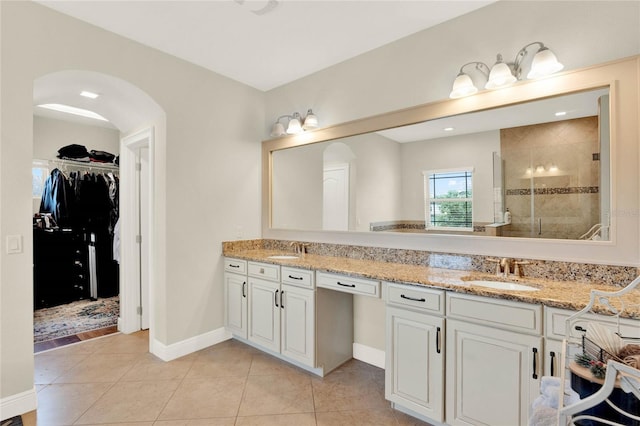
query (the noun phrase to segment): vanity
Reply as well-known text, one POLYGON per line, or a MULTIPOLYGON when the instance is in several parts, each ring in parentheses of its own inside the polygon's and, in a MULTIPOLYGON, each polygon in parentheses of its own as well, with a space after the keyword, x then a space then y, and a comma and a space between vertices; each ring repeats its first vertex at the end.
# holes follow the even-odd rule
MULTIPOLYGON (((632 57, 535 80, 521 81, 505 89, 482 91, 470 97, 438 101, 262 142, 262 240, 224 242, 226 325, 235 337, 321 376, 328 373, 365 347, 373 349, 375 364, 385 368, 385 395, 395 408, 434 424, 465 425, 527 425, 529 407, 538 394, 542 375, 558 375, 566 317, 587 305, 591 289, 609 290, 626 285, 639 275, 640 185, 636 172, 640 166, 639 89, 640 57, 632 57), (293 249, 306 241, 306 255, 293 249)), ((640 312, 636 309, 620 321, 629 337, 640 337, 640 312)), ((630 296, 637 307, 640 303, 637 291, 630 296)))
MULTIPOLYGON (((460 270, 309 253, 296 255, 287 252, 284 241, 225 242, 225 317, 228 330, 238 339, 323 377, 353 356, 353 297, 375 298, 385 305, 385 395, 395 408, 432 423, 458 425, 480 424, 505 425, 527 424, 530 405, 539 394, 540 380, 543 375, 558 375, 560 354, 566 317, 587 305, 591 288, 611 290, 611 285, 581 284, 530 277, 498 276, 487 270, 460 270), (525 289, 496 288, 498 283, 523 285, 525 289)), ((623 332, 632 337, 640 337, 640 291, 629 295, 629 303, 638 307, 630 317, 620 320, 623 332)), ((320 245, 323 251, 331 250, 330 245, 320 245)))

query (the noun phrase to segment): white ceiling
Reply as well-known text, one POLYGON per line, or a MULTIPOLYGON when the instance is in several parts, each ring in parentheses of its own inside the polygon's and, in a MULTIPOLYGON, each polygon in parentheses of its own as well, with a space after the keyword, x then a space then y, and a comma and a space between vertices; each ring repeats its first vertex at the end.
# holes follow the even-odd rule
POLYGON ((40 4, 196 64, 263 91, 272 89, 412 34, 493 3, 496 0, 450 0, 446 1, 414 0, 406 1, 356 0, 352 1, 324 0, 307 1, 293 0, 211 0, 189 1, 92 1, 88 0, 60 1, 38 0, 40 4))

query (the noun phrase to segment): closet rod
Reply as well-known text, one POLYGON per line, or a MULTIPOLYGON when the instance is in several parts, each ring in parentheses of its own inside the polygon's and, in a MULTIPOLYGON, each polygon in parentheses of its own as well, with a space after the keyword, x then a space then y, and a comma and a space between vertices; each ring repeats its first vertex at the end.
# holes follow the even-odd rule
POLYGON ((119 166, 111 164, 106 163, 88 162, 83 162, 70 160, 56 159, 48 160, 49 165, 59 166, 63 168, 80 168, 84 170, 115 171, 119 171, 119 166))

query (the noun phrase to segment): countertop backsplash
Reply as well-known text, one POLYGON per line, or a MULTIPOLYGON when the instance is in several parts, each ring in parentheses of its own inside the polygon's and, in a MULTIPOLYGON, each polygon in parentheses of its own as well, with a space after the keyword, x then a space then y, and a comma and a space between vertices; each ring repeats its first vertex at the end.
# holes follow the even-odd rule
MULTIPOLYGON (((223 253, 241 250, 271 250, 289 253, 293 252, 292 243, 303 243, 308 254, 393 263, 397 263, 438 268, 468 271, 482 272, 490 274, 495 273, 496 263, 486 260, 492 256, 439 253, 426 251, 323 243, 285 240, 261 239, 223 242, 223 253)), ((513 258, 517 261, 525 261, 529 263, 522 265, 522 273, 524 277, 558 281, 570 281, 588 284, 601 284, 619 287, 624 287, 640 274, 639 268, 630 266, 620 266, 593 264, 558 261, 513 258)))

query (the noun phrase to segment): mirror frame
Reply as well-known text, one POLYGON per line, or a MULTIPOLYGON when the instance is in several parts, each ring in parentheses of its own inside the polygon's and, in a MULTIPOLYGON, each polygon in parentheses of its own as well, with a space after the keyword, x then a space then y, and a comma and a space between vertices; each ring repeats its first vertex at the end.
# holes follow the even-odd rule
MULTIPOLYGON (((513 237, 508 238, 483 236, 416 234, 404 233, 399 236, 392 233, 375 233, 376 237, 367 236, 365 231, 317 231, 280 229, 272 228, 272 152, 279 150, 358 135, 450 116, 520 104, 525 102, 601 88, 609 88, 610 98, 611 192, 611 212, 618 210, 617 188, 620 177, 617 173, 618 133, 634 133, 637 141, 638 129, 621 125, 634 118, 637 122, 638 99, 637 92, 640 55, 589 67, 565 72, 537 80, 521 81, 512 86, 497 90, 486 90, 465 98, 442 100, 343 123, 300 134, 265 140, 262 144, 262 228, 263 238, 285 239, 303 239, 321 242, 346 242, 356 244, 425 249, 425 242, 433 243, 434 251, 454 253, 505 255, 543 259, 592 260, 596 263, 629 264, 628 256, 618 257, 616 248, 622 235, 618 231, 617 215, 611 214, 611 239, 607 241, 537 239, 513 237), (546 249, 522 250, 523 244, 531 244, 537 247, 542 243, 546 249), (464 248, 464 241, 473 241, 478 248, 470 250, 464 248), (551 244, 557 247, 552 250, 547 250, 551 244), (576 251, 575 247, 587 246, 576 251), (487 241, 476 244, 479 239, 487 241)), ((638 245, 634 244, 633 264, 638 264, 638 245)), ((638 211, 637 192, 634 196, 634 211, 638 211)), ((630 244, 627 240, 621 249, 630 244)), ((636 168, 640 161, 634 159, 636 168)))

